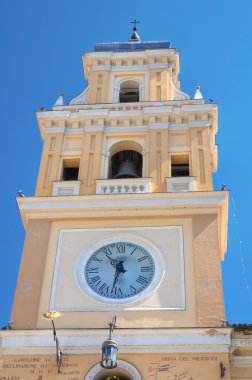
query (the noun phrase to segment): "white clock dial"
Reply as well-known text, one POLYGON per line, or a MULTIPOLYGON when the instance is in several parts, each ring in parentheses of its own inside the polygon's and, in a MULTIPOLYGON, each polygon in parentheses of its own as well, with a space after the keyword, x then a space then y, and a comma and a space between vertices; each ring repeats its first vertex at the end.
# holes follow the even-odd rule
POLYGON ((102 297, 109 299, 125 299, 133 297, 143 292, 152 282, 155 272, 155 263, 150 253, 144 248, 139 245, 129 242, 115 242, 106 245, 96 250, 90 257, 85 265, 84 272, 85 278, 88 285, 94 292, 102 297))

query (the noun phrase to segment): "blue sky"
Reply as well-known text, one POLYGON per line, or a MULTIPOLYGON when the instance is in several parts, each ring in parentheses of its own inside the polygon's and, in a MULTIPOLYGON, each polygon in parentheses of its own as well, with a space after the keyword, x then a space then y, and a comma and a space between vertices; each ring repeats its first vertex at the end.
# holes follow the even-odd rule
POLYGON ((82 72, 81 53, 92 50, 96 42, 126 41, 131 35, 130 21, 136 18, 141 21, 138 32, 143 40, 168 40, 181 52, 181 74, 182 90, 193 96, 195 87, 199 84, 206 100, 213 98, 219 105, 219 132, 217 138, 219 149, 219 162, 218 173, 214 175, 215 189, 219 189, 224 182, 230 190, 229 237, 228 252, 222 265, 227 319, 231 322, 252 323, 252 301, 248 291, 252 289, 251 216, 251 161, 251 149, 252 129, 250 116, 252 79, 252 25, 251 21, 252 5, 251 0, 191 0, 169 1, 165 0, 147 1, 94 0, 90 2, 83 0, 1 0, 0 24, 1 58, 0 62, 1 98, 1 192, 0 203, 2 219, 0 232, 1 240, 0 307, 0 327, 9 321, 24 239, 24 232, 16 204, 15 197, 19 189, 31 197, 34 193, 42 148, 42 143, 34 112, 42 107, 50 109, 61 91, 67 102, 82 91, 85 83, 82 72), (234 214, 232 198, 237 209, 234 214))

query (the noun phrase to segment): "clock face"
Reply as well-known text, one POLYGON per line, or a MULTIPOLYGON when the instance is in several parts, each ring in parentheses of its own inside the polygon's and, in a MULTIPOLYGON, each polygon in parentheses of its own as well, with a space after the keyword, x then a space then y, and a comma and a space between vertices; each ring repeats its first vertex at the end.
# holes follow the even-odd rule
POLYGON ((151 283, 153 279, 155 271, 155 263, 150 253, 144 248, 139 245, 129 242, 115 242, 106 245, 98 249, 91 255, 86 264, 84 270, 85 279, 89 287, 97 294, 102 297, 109 299, 125 299, 133 297, 143 292, 151 283))

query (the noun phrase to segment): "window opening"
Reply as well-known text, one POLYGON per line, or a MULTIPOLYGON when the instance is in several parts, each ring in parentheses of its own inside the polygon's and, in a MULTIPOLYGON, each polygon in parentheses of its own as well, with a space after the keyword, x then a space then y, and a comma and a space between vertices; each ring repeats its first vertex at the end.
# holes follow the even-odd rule
POLYGON ((125 81, 127 82, 123 82, 120 88, 119 101, 120 103, 131 102, 138 102, 139 100, 139 85, 137 82, 133 81, 125 81))
POLYGON ((171 158, 171 176, 174 177, 182 177, 189 176, 189 155, 172 155, 171 158))
POLYGON ((139 153, 135 151, 131 150, 125 150, 119 152, 115 154, 111 157, 111 163, 110 178, 118 179, 123 178, 137 178, 142 177, 142 155, 139 153))
POLYGON ((65 181, 71 181, 78 180, 79 170, 80 159, 64 159, 63 161, 62 180, 65 181))

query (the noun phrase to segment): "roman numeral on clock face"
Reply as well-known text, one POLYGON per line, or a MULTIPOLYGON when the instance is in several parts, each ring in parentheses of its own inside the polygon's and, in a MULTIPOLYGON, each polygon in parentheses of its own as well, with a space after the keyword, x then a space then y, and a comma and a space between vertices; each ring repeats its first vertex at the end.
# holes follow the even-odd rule
POLYGON ((118 288, 119 287, 114 287, 111 292, 111 294, 117 295, 118 297, 122 296, 123 292, 122 294, 122 291, 120 287, 118 288))
POLYGON ((90 274, 97 274, 98 272, 98 268, 87 268, 87 272, 90 274))
POLYGON ((124 245, 120 245, 116 247, 117 249, 116 253, 125 253, 125 246, 124 245))
POLYGON ((108 293, 109 289, 109 286, 105 283, 104 282, 101 286, 100 288, 99 286, 99 291, 102 291, 100 292, 105 291, 103 292, 108 293))
POLYGON ((112 254, 111 250, 107 247, 104 247, 101 249, 102 251, 103 252, 107 255, 112 255, 112 254))
POLYGON ((147 282, 147 278, 143 276, 139 276, 136 281, 136 282, 140 282, 138 283, 143 284, 147 282))
POLYGON ((98 281, 100 281, 100 276, 96 276, 91 278, 90 279, 92 283, 94 283, 98 281))
POLYGON ((140 262, 147 259, 147 256, 145 255, 143 256, 139 258, 138 257, 138 262, 140 262))
POLYGON ((137 249, 137 247, 135 247, 131 253, 130 255, 134 255, 133 254, 137 249))
POLYGON ((135 288, 131 285, 130 284, 130 289, 131 293, 135 293, 136 292, 136 288, 135 288))
POLYGON ((141 272, 150 272, 151 267, 149 266, 145 266, 141 267, 141 272))
POLYGON ((93 259, 94 261, 98 261, 100 264, 103 260, 99 258, 96 257, 98 256, 94 256, 93 259))

